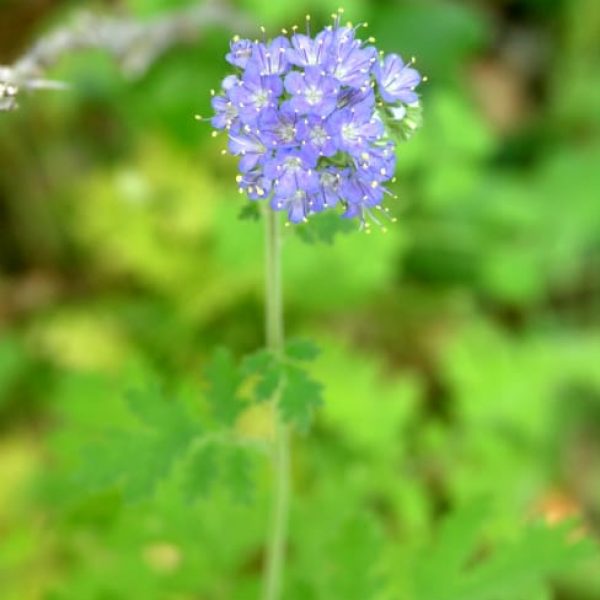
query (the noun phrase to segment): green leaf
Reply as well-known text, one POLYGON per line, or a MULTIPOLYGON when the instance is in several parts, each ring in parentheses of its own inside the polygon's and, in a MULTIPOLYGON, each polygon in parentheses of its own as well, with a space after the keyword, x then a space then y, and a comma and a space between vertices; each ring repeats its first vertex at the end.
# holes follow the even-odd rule
POLYGON ((253 467, 250 455, 248 450, 240 447, 233 446, 224 448, 224 454, 223 459, 224 463, 223 472, 224 482, 229 489, 232 497, 236 501, 244 504, 248 504, 252 501, 254 494, 254 488, 253 467))
POLYGON ((241 220, 249 220, 256 221, 260 220, 261 215, 260 210, 258 203, 253 201, 249 201, 244 204, 239 213, 238 218, 241 220))
POLYGON ((172 409, 169 402, 164 401, 164 393, 160 386, 156 382, 152 382, 143 389, 130 390, 126 392, 125 397, 127 407, 134 416, 142 423, 152 428, 157 424, 169 419, 170 413, 172 409))
POLYGON ((248 376, 259 374, 263 371, 271 366, 275 360, 273 353, 266 349, 262 349, 247 355, 243 358, 241 367, 243 375, 248 376))
POLYGON ((271 400, 280 384, 282 377, 282 367, 278 364, 273 364, 261 374, 260 378, 255 386, 254 391, 256 401, 259 402, 267 401, 271 400))
POLYGON ((183 471, 182 486, 184 496, 188 501, 193 502, 208 495, 213 488, 220 482, 229 492, 234 501, 244 504, 249 504, 254 496, 254 477, 251 450, 240 446, 214 441, 202 443, 192 451, 185 463, 183 471))
POLYGON ((203 433, 199 424, 188 412, 182 402, 166 400, 163 394, 157 392, 158 387, 151 385, 146 393, 138 392, 127 395, 126 404, 135 423, 130 427, 105 431, 82 450, 79 470, 76 474, 76 480, 82 488, 91 491, 116 486, 122 489, 125 499, 129 501, 137 501, 153 495, 161 481, 169 477, 176 462, 186 456, 192 443, 203 433))
POLYGON ((239 414, 243 409, 243 404, 237 394, 242 378, 231 353, 227 348, 220 348, 215 353, 206 368, 204 374, 208 384, 206 394, 214 415, 221 422, 226 425, 232 425, 239 414))
POLYGON ((357 230, 357 226, 352 220, 342 218, 339 214, 334 211, 327 212, 313 216, 305 223, 294 226, 294 228, 299 237, 307 244, 324 243, 330 245, 335 241, 335 237, 340 234, 346 234, 357 230))
POLYGON ((412 571, 414 579, 414 598, 420 600, 511 600, 525 595, 533 589, 538 589, 550 576, 572 569, 582 560, 594 554, 591 543, 585 541, 574 543, 567 540, 572 528, 570 524, 554 527, 543 524, 533 524, 524 529, 517 540, 495 544, 491 551, 486 550, 482 559, 482 541, 481 533, 489 513, 485 504, 475 503, 457 511, 446 520, 441 528, 437 542, 425 550, 412 571))
POLYGON ((200 497, 208 495, 216 481, 219 474, 218 461, 218 447, 214 444, 207 443, 195 448, 188 459, 185 466, 185 472, 186 476, 184 480, 183 491, 186 498, 190 501, 194 501, 200 497))
POLYGON ((283 387, 279 402, 279 409, 282 419, 287 422, 295 425, 302 431, 306 431, 309 427, 313 411, 322 404, 322 385, 311 379, 308 375, 305 370, 294 366, 285 367, 285 378, 283 387))
POLYGON ((567 572, 583 560, 592 556, 595 552, 590 541, 576 543, 568 540, 571 528, 569 524, 558 527, 550 527, 544 524, 537 524, 528 528, 521 539, 496 550, 492 557, 466 576, 459 586, 459 597, 468 600, 482 600, 493 599, 500 595, 507 599, 514 598, 516 594, 525 591, 531 586, 561 572, 567 572))
POLYGON ((303 339, 293 339, 288 341, 285 347, 285 355, 289 358, 294 360, 309 361, 315 359, 320 353, 319 348, 314 343, 309 340, 303 339))
POLYGON ((435 548, 428 551, 428 560, 419 572, 421 577, 420 584, 424 589, 440 580, 451 581, 460 573, 463 566, 471 556, 479 539, 481 528, 488 513, 488 507, 484 501, 476 501, 457 512, 443 522, 435 548))
POLYGON ((326 586, 326 598, 337 598, 347 600, 368 600, 378 598, 381 589, 382 579, 381 575, 378 571, 377 561, 381 552, 381 533, 375 521, 371 518, 354 516, 343 524, 328 550, 328 556, 332 558, 333 564, 326 586))
POLYGON ((269 350, 260 350, 259 351, 245 357, 242 364, 242 372, 247 376, 255 379, 253 390, 254 400, 258 402, 268 401, 272 399, 280 383, 283 372, 281 364, 269 350))
POLYGON ((252 387, 251 395, 257 403, 272 400, 280 388, 279 407, 281 416, 286 422, 294 424, 302 430, 308 429, 313 410, 321 404, 321 385, 310 378, 304 370, 288 361, 311 360, 318 355, 318 348, 307 340, 292 340, 285 346, 285 357, 281 359, 268 350, 260 350, 244 358, 239 373, 230 355, 220 352, 209 372, 213 378, 211 390, 212 404, 226 416, 230 417, 226 407, 231 405, 237 412, 243 404, 237 399, 236 392, 243 380, 249 380, 252 387), (225 407, 219 407, 219 399, 222 395, 227 398, 225 407))

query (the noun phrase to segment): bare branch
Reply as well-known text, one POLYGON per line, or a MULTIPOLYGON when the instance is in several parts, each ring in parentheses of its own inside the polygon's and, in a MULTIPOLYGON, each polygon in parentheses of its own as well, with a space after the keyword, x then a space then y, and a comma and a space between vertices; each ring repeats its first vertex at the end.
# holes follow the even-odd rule
POLYGON ((126 75, 130 77, 141 76, 161 54, 174 45, 193 42, 205 31, 214 27, 222 26, 234 32, 243 34, 256 30, 251 19, 223 2, 218 3, 214 1, 167 13, 151 21, 140 21, 133 19, 101 16, 85 13, 78 16, 72 25, 52 32, 35 43, 23 56, 10 66, 0 66, 0 112, 18 108, 17 100, 19 93, 24 90, 53 89, 64 89, 67 85, 44 78, 46 73, 66 55, 89 49, 101 49, 113 57, 120 65, 126 75))

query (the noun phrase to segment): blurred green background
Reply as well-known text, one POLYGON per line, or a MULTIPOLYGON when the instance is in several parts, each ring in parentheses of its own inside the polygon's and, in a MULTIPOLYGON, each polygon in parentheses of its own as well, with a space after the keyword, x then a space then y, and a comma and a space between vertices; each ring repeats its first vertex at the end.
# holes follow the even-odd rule
MULTIPOLYGON (((323 350, 313 370, 325 387, 326 402, 309 434, 296 437, 293 470, 295 493, 285 597, 289 599, 542 600, 599 600, 600 560, 592 558, 536 580, 527 568, 515 585, 472 594, 428 589, 444 572, 423 559, 448 514, 458 523, 455 543, 471 561, 488 555, 499 540, 514 540, 527 524, 577 518, 586 537, 600 534, 600 5, 596 0, 347 0, 346 17, 367 22, 381 49, 413 56, 430 81, 422 87, 425 125, 398 153, 397 200, 388 204, 398 221, 385 233, 343 232, 332 244, 307 241, 292 228, 285 229, 285 300, 288 333, 314 338, 323 350), (486 507, 482 517, 472 504, 480 499, 486 507)), ((262 223, 237 218, 245 200, 236 193, 234 160, 219 153, 225 142, 192 116, 210 113, 210 91, 229 69, 223 58, 231 32, 223 28, 166 51, 142 77, 129 81, 102 52, 87 52, 64 59, 49 75, 73 85, 67 92, 41 92, 21 98, 19 111, 0 115, 0 596, 1 600, 238 599, 257 598, 269 501, 269 470, 260 456, 249 465, 258 480, 253 487, 243 474, 215 486, 208 497, 183 500, 175 477, 160 482, 149 496, 129 502, 115 486, 90 492, 71 472, 99 428, 126 427, 121 392, 154 379, 193 402, 201 396, 203 367, 216 346, 227 345, 239 357, 263 344, 262 223)), ((149 19, 191 3, 184 0, 115 0, 93 3, 44 0, 0 1, 0 64, 11 64, 39 35, 71 20, 75 8, 149 19)), ((301 21, 307 11, 324 24, 338 1, 240 0, 237 7, 271 32, 301 21)), ((235 425, 242 436, 259 442, 269 437, 269 415, 250 409, 235 425)), ((137 470, 147 466, 145 457, 132 452, 115 458, 137 470)), ((85 463, 89 471, 102 470, 102 454, 85 463)))

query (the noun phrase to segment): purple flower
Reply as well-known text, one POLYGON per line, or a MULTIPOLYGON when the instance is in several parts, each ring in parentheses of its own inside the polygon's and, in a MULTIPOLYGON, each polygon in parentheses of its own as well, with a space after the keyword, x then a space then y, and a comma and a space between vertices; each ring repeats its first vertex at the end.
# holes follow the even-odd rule
POLYGON ((315 163, 308 157, 298 150, 282 150, 275 154, 273 158, 267 161, 265 165, 265 174, 273 181, 276 194, 284 196, 288 195, 293 191, 300 188, 311 189, 318 183, 318 179, 315 169, 315 163))
POLYGON ((325 32, 321 32, 314 40, 309 35, 297 34, 293 35, 291 39, 291 47, 286 52, 287 59, 291 64, 299 67, 303 67, 320 65, 328 59, 329 40, 325 32))
POLYGON ((298 145, 298 124, 298 117, 296 113, 289 108, 283 108, 279 110, 268 108, 259 116, 257 126, 257 133, 267 146, 275 148, 284 148, 293 147, 298 145))
POLYGON ((363 110, 358 110, 345 108, 337 112, 330 117, 330 122, 337 146, 340 150, 348 152, 352 155, 359 154, 365 151, 371 142, 373 142, 382 136, 384 132, 384 126, 382 121, 377 115, 369 113, 363 110))
POLYGON ((362 177, 370 180, 385 181, 391 178, 394 174, 396 165, 395 144, 389 140, 388 142, 372 144, 367 151, 363 152, 354 158, 356 170, 360 172, 362 177))
POLYGON ((255 44, 252 52, 251 61, 258 70, 260 75, 281 75, 285 73, 288 67, 288 60, 286 56, 286 51, 289 47, 289 42, 285 37, 279 36, 269 44, 257 43, 255 44))
POLYGON ((211 124, 217 129, 228 129, 237 123, 239 114, 237 106, 232 101, 230 97, 229 92, 234 86, 238 84, 239 80, 236 76, 232 75, 225 78, 222 83, 223 91, 222 95, 213 96, 211 103, 215 113, 214 117, 211 120, 211 124))
POLYGON ((305 221, 309 210, 308 205, 308 195, 306 191, 299 188, 287 195, 275 194, 271 201, 271 208, 277 211, 286 210, 288 213, 288 218, 291 223, 298 223, 305 221))
POLYGON ((255 200, 266 198, 270 193, 272 184, 271 180, 266 177, 261 168, 256 168, 252 170, 237 176, 237 180, 240 191, 245 191, 250 199, 255 200))
POLYGON ((342 193, 347 204, 346 211, 343 216, 350 218, 364 215, 365 209, 371 208, 380 204, 383 198, 386 189, 376 180, 369 181, 364 179, 356 174, 354 175, 346 179, 343 184, 342 193))
POLYGON ((226 59, 241 70, 240 76, 230 75, 223 80, 221 92, 213 98, 213 127, 227 130, 229 152, 239 158, 237 186, 253 200, 268 198, 272 210, 286 211, 291 223, 303 222, 313 214, 342 205, 344 217, 357 217, 366 227, 369 219, 378 223, 373 207, 378 207, 386 195, 392 195, 385 185, 393 178, 396 164, 396 144, 392 138, 394 132, 406 140, 409 136, 402 128, 410 127, 410 134, 420 125, 420 110, 415 103, 418 97, 414 89, 421 79, 419 73, 393 54, 378 60, 376 49, 357 38, 357 28, 340 25, 339 15, 331 26, 312 37, 308 25, 306 34, 294 33, 289 40, 281 36, 267 42, 234 39, 226 59))
POLYGON ((324 209, 335 206, 338 202, 343 200, 342 191, 345 182, 350 172, 350 169, 340 169, 329 167, 319 172, 319 187, 318 191, 319 201, 324 209))
POLYGON ((230 51, 225 57, 228 62, 233 65, 243 69, 245 68, 252 53, 254 44, 250 40, 244 39, 234 38, 230 45, 230 51))
POLYGON ((332 156, 337 152, 338 148, 333 137, 331 127, 325 118, 317 115, 309 115, 299 119, 297 131, 298 131, 297 138, 300 142, 301 148, 303 153, 316 163, 319 157, 327 157, 332 156))
POLYGON ((374 72, 378 85, 379 92, 383 100, 387 102, 396 102, 400 101, 409 104, 416 102, 419 96, 414 92, 414 88, 421 82, 421 77, 417 70, 404 63, 399 55, 394 54, 390 54, 381 62, 377 62, 374 67, 374 72))
POLYGON ((211 120, 211 124, 217 129, 229 129, 235 122, 238 116, 238 109, 227 96, 215 96, 212 100, 212 106, 215 112, 215 116, 211 120))
POLYGON ((314 169, 314 164, 310 163, 299 151, 282 151, 265 166, 265 173, 274 181, 274 191, 271 206, 274 210, 287 210, 290 222, 297 223, 305 219, 310 209, 309 204, 309 194, 316 190, 318 185, 318 177, 314 169))
POLYGON ((311 66, 302 71, 292 71, 285 76, 285 90, 292 95, 290 106, 296 111, 302 114, 313 114, 326 116, 336 108, 339 89, 339 83, 332 77, 322 75, 320 68, 311 66))
POLYGON ((254 169, 263 162, 267 155, 267 148, 257 136, 251 132, 249 126, 244 126, 248 129, 241 129, 229 132, 229 142, 228 147, 230 152, 234 155, 238 155, 241 157, 239 167, 241 173, 246 173, 254 169))
POLYGON ((371 46, 363 48, 360 40, 355 39, 354 29, 347 27, 334 29, 330 32, 331 40, 330 45, 329 72, 342 84, 354 87, 361 87, 369 80, 372 67, 377 61, 377 50, 371 46))
POLYGON ((277 105, 277 100, 283 91, 283 86, 281 80, 278 76, 272 75, 261 76, 254 68, 248 68, 240 81, 229 90, 229 95, 233 102, 237 105, 239 117, 243 123, 250 124, 254 124, 260 112, 268 108, 275 108, 277 105))
POLYGON ((345 88, 340 94, 338 98, 338 109, 346 108, 353 109, 362 113, 366 113, 373 114, 375 111, 375 95, 370 85, 369 86, 360 88, 345 88))

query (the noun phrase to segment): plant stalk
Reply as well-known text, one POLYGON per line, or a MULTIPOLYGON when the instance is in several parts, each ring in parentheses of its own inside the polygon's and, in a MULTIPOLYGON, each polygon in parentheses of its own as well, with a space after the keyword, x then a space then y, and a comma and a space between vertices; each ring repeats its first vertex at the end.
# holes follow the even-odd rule
MULTIPOLYGON (((276 406, 278 399, 276 394, 274 401, 275 437, 273 445, 274 495, 264 574, 263 600, 279 600, 281 596, 282 581, 285 559, 289 513, 290 489, 290 428, 279 419, 276 406)), ((265 318, 267 347, 279 356, 283 353, 284 339, 284 328, 281 271, 281 230, 279 214, 269 208, 265 211, 266 231, 266 311, 265 318)))

